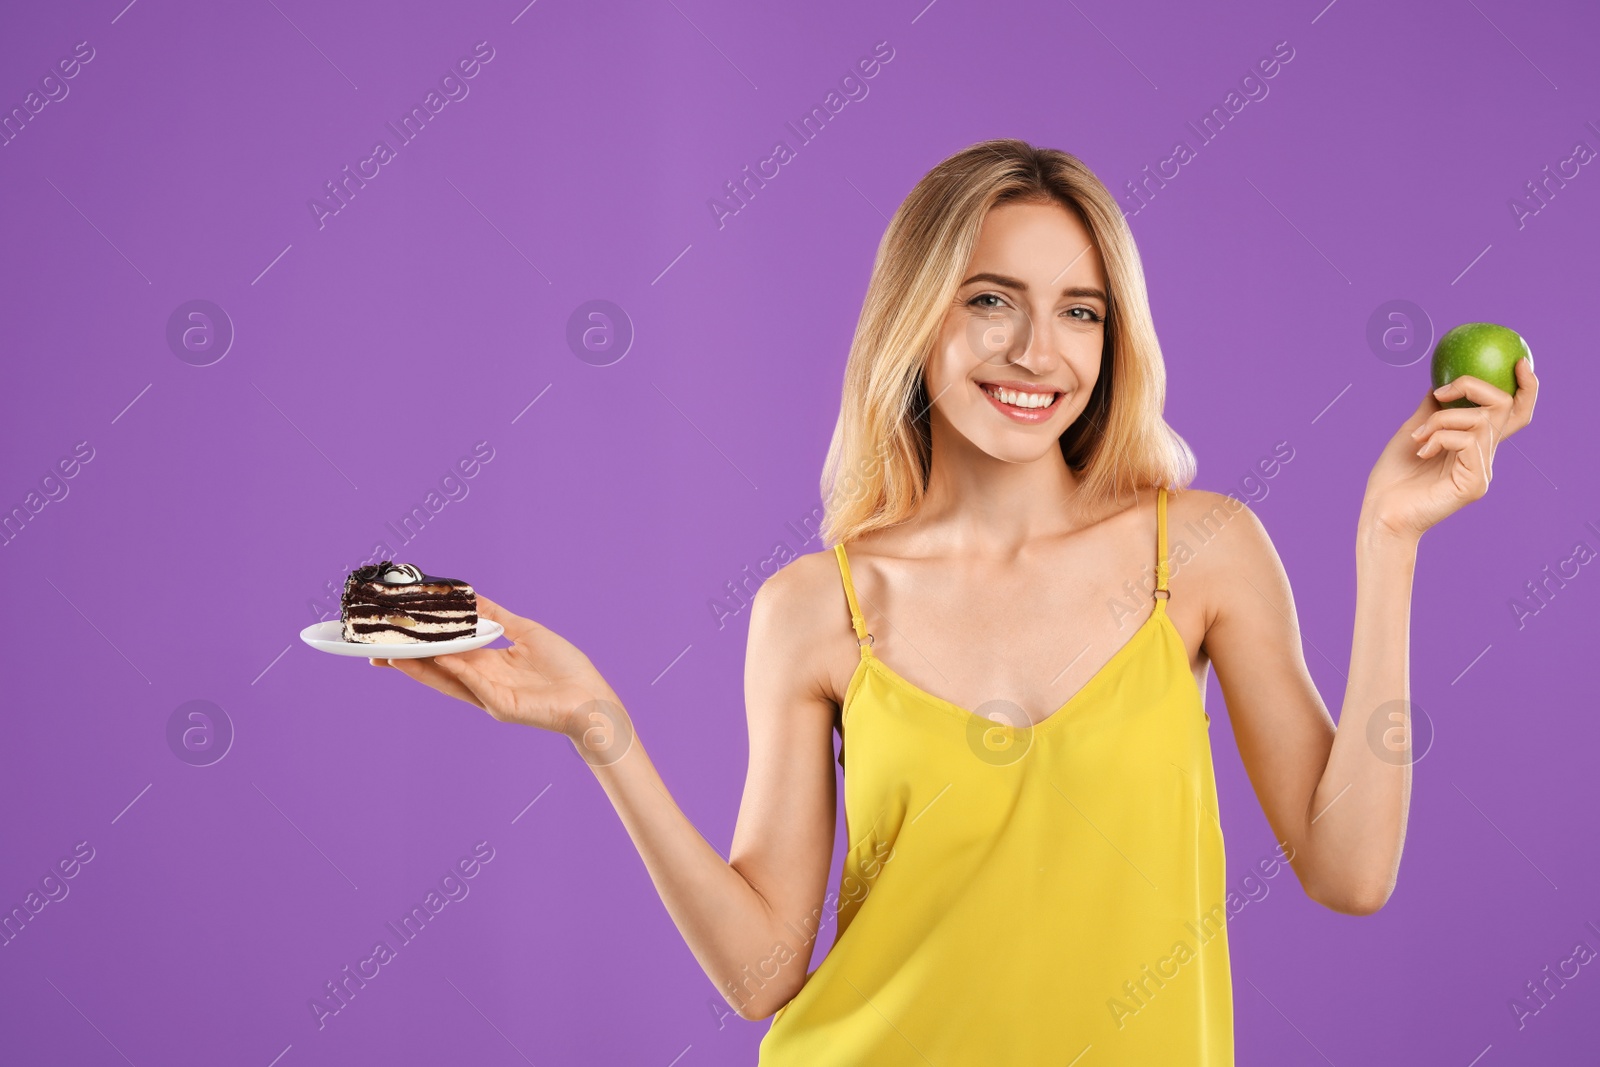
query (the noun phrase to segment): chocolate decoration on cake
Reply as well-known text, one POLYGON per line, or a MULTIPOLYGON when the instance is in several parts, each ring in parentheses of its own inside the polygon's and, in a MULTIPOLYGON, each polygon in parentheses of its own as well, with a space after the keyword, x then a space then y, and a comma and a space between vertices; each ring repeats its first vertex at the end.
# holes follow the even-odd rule
POLYGON ((414 565, 386 560, 359 568, 347 577, 340 603, 343 640, 361 643, 414 643, 448 641, 477 634, 476 594, 471 584, 457 579, 428 575, 414 565))

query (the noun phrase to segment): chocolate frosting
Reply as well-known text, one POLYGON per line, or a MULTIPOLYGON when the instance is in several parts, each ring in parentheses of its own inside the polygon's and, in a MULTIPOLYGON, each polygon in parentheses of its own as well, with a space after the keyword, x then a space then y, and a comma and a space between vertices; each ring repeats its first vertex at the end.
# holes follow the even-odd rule
POLYGON ((413 565, 384 560, 376 564, 358 568, 347 577, 346 589, 358 583, 371 582, 394 587, 417 584, 441 584, 466 588, 470 584, 457 579, 428 575, 413 565), (400 580, 391 579, 390 572, 400 571, 400 580))

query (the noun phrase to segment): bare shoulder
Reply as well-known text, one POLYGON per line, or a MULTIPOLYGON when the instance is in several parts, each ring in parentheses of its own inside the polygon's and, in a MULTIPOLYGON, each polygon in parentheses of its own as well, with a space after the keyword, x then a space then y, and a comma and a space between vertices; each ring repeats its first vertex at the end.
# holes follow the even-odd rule
POLYGON ((790 686, 802 685, 816 695, 835 699, 835 661, 854 647, 848 609, 836 556, 832 548, 801 555, 787 563, 758 587, 751 612, 748 667, 788 678, 790 686))
POLYGON ((814 636, 837 628, 838 614, 842 610, 848 627, 848 608, 845 601, 840 573, 834 550, 827 549, 801 555, 784 565, 758 588, 754 602, 759 612, 767 615, 770 622, 803 637, 814 636))
POLYGON ((1230 495, 1204 490, 1186 489, 1169 494, 1168 517, 1169 548, 1177 555, 1177 545, 1182 540, 1197 562, 1205 555, 1213 569, 1229 563, 1241 563, 1251 556, 1272 548, 1270 537, 1260 519, 1244 501, 1230 495))
POLYGON ((1204 490, 1188 489, 1169 494, 1168 533, 1173 585, 1204 603, 1207 628, 1231 596, 1241 590, 1249 595, 1251 586, 1264 595, 1275 593, 1282 574, 1281 562, 1264 525, 1247 503, 1233 496, 1204 490))

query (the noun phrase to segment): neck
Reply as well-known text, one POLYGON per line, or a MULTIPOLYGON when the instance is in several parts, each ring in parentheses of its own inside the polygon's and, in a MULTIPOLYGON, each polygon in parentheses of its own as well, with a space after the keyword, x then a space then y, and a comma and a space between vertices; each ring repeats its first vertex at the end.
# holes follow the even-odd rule
POLYGON ((931 464, 927 493, 919 508, 918 523, 945 530, 952 549, 971 553, 1001 555, 1012 553, 1033 539, 1064 534, 1084 524, 1076 514, 1080 479, 1067 464, 1059 447, 1048 448, 1038 459, 1016 462, 990 456, 952 428, 935 411, 931 426, 931 464))

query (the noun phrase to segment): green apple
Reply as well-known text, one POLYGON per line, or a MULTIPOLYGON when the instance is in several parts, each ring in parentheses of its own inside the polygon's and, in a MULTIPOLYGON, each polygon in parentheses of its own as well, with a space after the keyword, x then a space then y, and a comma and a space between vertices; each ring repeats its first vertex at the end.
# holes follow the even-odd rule
MULTIPOLYGON (((1463 375, 1478 378, 1514 396, 1517 391, 1514 363, 1524 358, 1531 358, 1531 351, 1525 340, 1515 331, 1507 327, 1491 323, 1466 323, 1452 328, 1441 337, 1434 351, 1431 366, 1433 386, 1438 388, 1463 375)), ((1475 407, 1475 402, 1463 397, 1441 404, 1447 408, 1475 407)))

